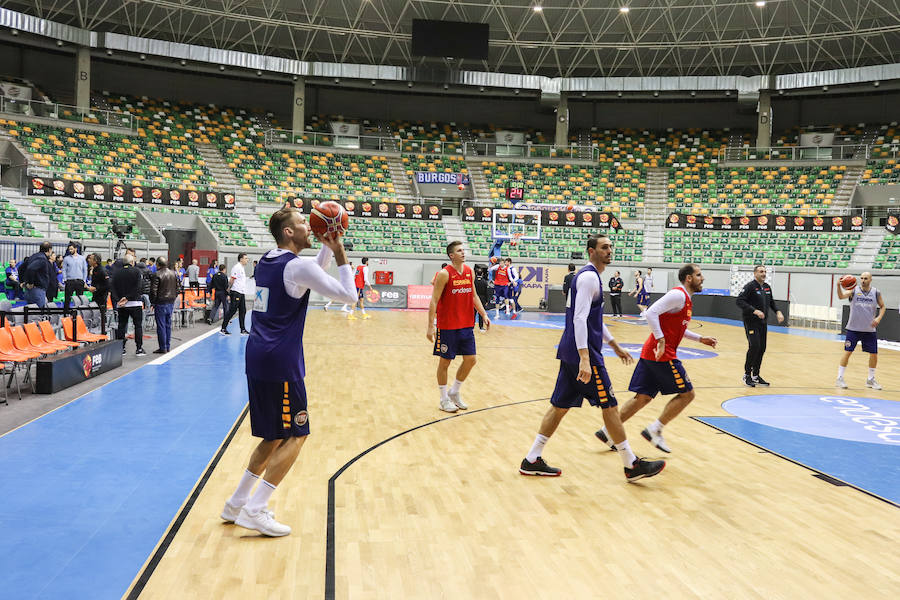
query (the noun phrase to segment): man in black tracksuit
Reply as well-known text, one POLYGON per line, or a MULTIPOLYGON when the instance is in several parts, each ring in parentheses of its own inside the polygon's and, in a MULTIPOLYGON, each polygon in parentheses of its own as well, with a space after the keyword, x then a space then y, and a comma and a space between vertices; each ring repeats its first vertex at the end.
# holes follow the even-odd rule
POLYGON ((217 319, 219 306, 222 306, 223 316, 227 314, 229 309, 229 304, 228 291, 229 281, 228 277, 225 273, 225 264, 219 265, 218 270, 212 277, 210 281, 210 291, 214 291, 214 301, 207 320, 208 325, 217 319))
POLYGON ((619 272, 617 270, 613 276, 609 281, 609 294, 612 307, 612 314, 615 316, 622 316, 621 295, 624 284, 619 272))
POLYGON ((767 331, 767 317, 769 309, 775 312, 778 323, 782 323, 784 319, 782 312, 778 310, 773 298, 771 287, 765 282, 766 270, 764 266, 758 264, 754 269, 754 279, 747 284, 737 298, 736 303, 743 313, 743 321, 749 345, 745 361, 745 373, 742 380, 745 385, 752 387, 759 385, 768 386, 768 382, 761 378, 760 373, 761 362, 766 349, 767 331))
MULTIPOLYGON (((136 267, 133 255, 127 254, 123 260, 123 266, 116 271, 112 278, 112 290, 119 299, 115 305, 118 313, 118 328, 116 334, 116 339, 125 340, 128 327, 128 319, 130 318, 134 325, 134 337, 137 348, 136 356, 143 356, 147 354, 143 349, 143 329, 142 325, 143 317, 142 284, 143 277, 141 271, 136 267)), ((123 355, 126 352, 123 342, 123 355)))

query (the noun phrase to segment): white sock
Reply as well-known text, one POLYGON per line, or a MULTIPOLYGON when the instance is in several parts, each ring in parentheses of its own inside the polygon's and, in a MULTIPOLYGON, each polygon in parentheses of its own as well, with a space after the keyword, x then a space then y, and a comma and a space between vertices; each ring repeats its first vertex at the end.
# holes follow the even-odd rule
POLYGON ((448 393, 447 386, 446 384, 444 385, 438 385, 439 389, 442 402, 443 401, 448 399, 448 393))
POLYGON ((366 314, 366 311, 364 307, 360 309, 362 314, 366 314))
POLYGON ((648 426, 648 430, 658 433, 662 431, 663 425, 658 419, 652 423, 648 426))
POLYGON ((838 369, 838 378, 843 378, 846 367, 842 366, 839 366, 838 369))
POLYGON ((615 445, 618 451, 618 455, 622 458, 623 464, 626 468, 631 468, 637 459, 632 450, 628 441, 626 440, 615 445))
POLYGON ((260 478, 260 485, 258 486, 256 491, 244 507, 247 512, 251 515, 257 515, 261 510, 265 509, 270 498, 276 487, 276 486, 260 478))
POLYGON ((345 312, 348 312, 348 305, 346 304, 344 304, 341 310, 345 312))
POLYGON ((538 434, 526 458, 527 462, 533 463, 541 456, 544 446, 550 437, 538 434))
POLYGON ((874 368, 868 368, 868 379, 874 379, 875 377, 875 373, 876 369, 874 368))
POLYGON ((251 492, 259 477, 248 470, 245 470, 236 490, 228 501, 229 504, 234 507, 242 507, 249 501, 251 492))
POLYGON ((499 317, 499 308, 496 308, 495 315, 495 319, 498 319, 499 317))
POLYGON ((458 393, 463 383, 462 381, 456 380, 455 380, 450 389, 449 392, 454 394, 458 393))

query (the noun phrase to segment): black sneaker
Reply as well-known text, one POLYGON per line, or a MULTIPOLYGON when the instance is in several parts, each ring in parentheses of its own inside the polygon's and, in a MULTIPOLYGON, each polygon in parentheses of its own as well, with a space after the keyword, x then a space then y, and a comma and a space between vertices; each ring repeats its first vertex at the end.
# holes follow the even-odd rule
POLYGON ((595 432, 595 436, 604 443, 608 445, 611 451, 618 451, 614 444, 605 433, 604 433, 602 429, 595 432))
POLYGON ((547 465, 541 457, 538 457, 533 464, 526 459, 523 460, 520 466, 519 472, 523 475, 552 476, 561 476, 561 470, 547 465))
POLYGON ((758 375, 757 375, 752 378, 755 385, 762 386, 770 386, 769 382, 768 382, 762 378, 758 375))
POLYGON ((158 349, 153 351, 154 354, 165 354, 166 352, 166 350, 165 350, 161 348, 158 349))
POLYGON ((249 331, 245 330, 241 330, 240 333, 242 335, 249 335, 250 333, 249 331))
POLYGON ((225 329, 221 329, 220 332, 220 334, 225 335, 231 335, 229 331, 225 329))
POLYGON ((754 387, 757 385, 756 384, 753 378, 749 375, 745 374, 742 379, 743 384, 746 386, 750 387, 754 387))
POLYGON ((625 475, 628 482, 633 482, 646 477, 652 477, 660 473, 666 465, 665 461, 648 461, 641 458, 638 458, 631 468, 624 468, 625 475))
POLYGON ((127 354, 127 350, 126 350, 123 345, 123 349, 122 354, 125 355, 127 354))
POLYGON ((145 356, 147 355, 146 351, 145 351, 141 348, 136 351, 136 356, 145 356))

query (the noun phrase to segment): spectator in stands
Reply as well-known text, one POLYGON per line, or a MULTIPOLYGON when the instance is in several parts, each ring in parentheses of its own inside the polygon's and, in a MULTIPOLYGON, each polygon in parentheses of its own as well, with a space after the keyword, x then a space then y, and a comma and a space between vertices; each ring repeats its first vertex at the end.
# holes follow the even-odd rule
POLYGON ((107 304, 110 288, 110 283, 107 271, 103 264, 99 254, 93 253, 86 258, 90 269, 90 285, 87 289, 92 292, 93 301, 96 302, 100 312, 101 322, 101 334, 106 335, 107 308, 107 304))
POLYGON ((571 286, 572 279, 574 278, 576 270, 576 266, 571 263, 568 266, 568 272, 564 278, 563 283, 563 290, 564 298, 568 298, 568 293, 571 286))
POLYGON ((172 322, 172 316, 174 308, 174 303, 178 295, 180 286, 174 271, 167 268, 167 264, 164 258, 160 258, 157 262, 157 272, 151 275, 152 279, 151 284, 150 299, 154 307, 158 341, 159 348, 153 352, 157 354, 166 354, 170 349, 172 322))
POLYGON ((147 261, 148 270, 151 274, 151 275, 156 273, 158 269, 157 262, 154 257, 150 257, 147 261))
POLYGON ((137 348, 136 356, 143 356, 147 354, 143 349, 143 330, 142 323, 143 319, 142 284, 142 276, 136 265, 134 253, 127 253, 122 260, 123 266, 116 270, 112 278, 112 288, 115 294, 119 299, 116 305, 118 316, 118 327, 115 338, 123 340, 123 354, 126 354, 125 344, 129 317, 134 325, 134 337, 137 348))
POLYGON ((77 248, 74 244, 70 244, 67 248, 67 253, 63 260, 62 275, 64 287, 64 301, 63 308, 67 310, 70 304, 72 294, 82 295, 85 291, 85 283, 88 277, 88 266, 84 257, 78 253, 77 248))
POLYGON ((199 294, 200 287, 199 284, 199 272, 200 270, 197 259, 192 259, 191 263, 187 269, 187 273, 189 284, 190 289, 195 290, 199 294))
POLYGON ((26 259, 20 272, 20 279, 24 292, 25 302, 35 304, 42 308, 47 304, 47 292, 50 288, 51 282, 55 283, 55 268, 49 259, 52 252, 51 242, 44 242, 39 246, 39 251, 26 259))
POLYGON ((224 317, 228 313, 229 307, 228 295, 229 279, 225 272, 225 264, 218 265, 217 271, 212 277, 209 286, 210 293, 214 293, 214 302, 208 318, 207 323, 210 324, 218 318, 218 310, 221 305, 224 317))
POLYGON ((229 309, 224 318, 221 331, 225 336, 230 334, 227 329, 229 322, 236 312, 239 312, 240 333, 243 335, 250 335, 245 326, 245 316, 246 312, 245 295, 247 292, 247 279, 245 271, 245 266, 249 260, 245 253, 238 254, 238 263, 234 265, 231 271, 229 291, 229 309))
POLYGON ((616 271, 613 276, 609 281, 609 292, 612 308, 612 314, 615 316, 623 316, 621 304, 621 294, 624 286, 624 282, 620 276, 620 272, 616 271))
POLYGON ((10 259, 9 264, 5 270, 6 278, 4 284, 6 297, 12 301, 18 297, 22 297, 22 290, 19 279, 18 268, 15 259, 10 259))

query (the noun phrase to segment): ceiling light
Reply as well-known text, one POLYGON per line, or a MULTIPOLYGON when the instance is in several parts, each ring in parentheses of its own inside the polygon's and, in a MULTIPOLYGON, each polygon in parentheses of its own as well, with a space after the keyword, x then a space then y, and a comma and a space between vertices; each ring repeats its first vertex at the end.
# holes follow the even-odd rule
POLYGON ((292 80, 293 81, 298 81, 299 77, 297 75, 293 75, 292 80))
POLYGON ((56 40, 56 45, 61 47, 65 43, 61 40, 56 40))
POLYGON ((629 13, 630 12, 630 8, 627 6, 623 6, 619 8, 619 12, 625 14, 629 13))
POLYGON ((517 96, 520 92, 520 90, 519 89, 515 89, 514 92, 517 96))
POLYGON ((264 73, 260 70, 257 70, 256 73, 257 76, 262 76, 263 74, 264 73))
POLYGON ((873 81, 873 85, 876 87, 879 87, 880 85, 880 81, 876 81, 874 83, 873 81))
POLYGON ((659 92, 658 91, 654 91, 653 94, 654 97, 658 97, 659 96, 659 92))
POLYGON ((482 85, 480 88, 479 86, 479 91, 482 92, 486 91, 485 90, 485 89, 482 85))
POLYGON ((107 49, 106 52, 107 55, 110 56, 114 53, 113 52, 111 49, 107 49))
POLYGON ((691 91, 690 94, 691 97, 695 97, 696 95, 696 91, 691 91))
POLYGON ((617 96, 621 98, 623 96, 623 92, 619 91, 617 94, 617 96))
POLYGON ((179 61, 182 66, 185 66, 186 64, 186 60, 182 59, 179 61))
POLYGON ((13 36, 17 36, 19 34, 19 30, 15 29, 13 29, 12 28, 11 33, 13 36))
POLYGON ((139 55, 140 60, 146 60, 146 55, 142 53, 142 54, 139 55))
POLYGON ((377 82, 374 79, 370 81, 371 85, 374 86, 375 86, 377 82))
POLYGON ((586 97, 586 95, 587 95, 585 91, 582 91, 581 93, 581 97, 586 97))
POLYGON ((731 94, 731 90, 727 90, 725 93, 726 96, 730 96, 731 94))
POLYGON ((408 88, 412 88, 413 86, 413 82, 409 81, 411 82, 407 82, 407 86, 408 88))
POLYGON ((779 89, 778 91, 779 95, 784 95, 784 91, 783 89, 779 89))
POLYGON ((449 89, 449 85, 445 83, 443 86, 444 91, 445 90, 449 89))
POLYGON ((537 13, 542 12, 542 6, 539 4, 535 4, 532 8, 533 11, 537 13))
POLYGON ((822 89, 823 92, 827 92, 829 89, 830 88, 826 85, 827 86, 823 86, 822 89))
POLYGON ((767 3, 763 0, 758 0, 755 2, 755 6, 760 7, 760 8, 765 6, 766 4, 767 3))
POLYGON ((338 78, 334 78, 334 82, 335 84, 339 84, 340 83, 340 79, 338 78))
POLYGON ((219 67, 218 67, 220 71, 224 71, 225 70, 225 66, 223 65, 219 65, 219 67))

